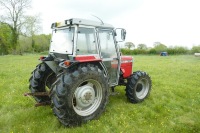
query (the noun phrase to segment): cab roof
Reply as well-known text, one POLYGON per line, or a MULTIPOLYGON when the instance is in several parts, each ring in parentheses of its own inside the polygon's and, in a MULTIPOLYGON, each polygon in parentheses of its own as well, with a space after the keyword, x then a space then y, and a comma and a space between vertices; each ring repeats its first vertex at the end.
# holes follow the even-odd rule
POLYGON ((52 29, 57 28, 68 26, 77 25, 91 26, 105 28, 113 28, 111 29, 115 28, 111 25, 106 23, 103 23, 101 20, 100 22, 91 20, 76 18, 72 18, 70 19, 69 19, 59 22, 52 23, 51 27, 52 29))

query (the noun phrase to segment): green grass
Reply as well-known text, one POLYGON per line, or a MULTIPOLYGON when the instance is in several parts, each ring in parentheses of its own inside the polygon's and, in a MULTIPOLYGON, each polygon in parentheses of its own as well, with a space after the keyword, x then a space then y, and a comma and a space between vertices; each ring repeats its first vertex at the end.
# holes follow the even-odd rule
POLYGON ((53 114, 50 107, 34 107, 35 101, 30 97, 24 97, 23 94, 29 91, 28 88, 29 84, 28 81, 31 72, 39 62, 38 59, 40 55, 35 55, 13 56, 9 55, 7 56, 0 56, 0 132, 5 133, 12 132, 17 133, 28 132, 32 133, 39 132, 49 133, 60 132, 58 133, 67 132, 118 132, 126 133, 127 132, 134 133, 142 132, 146 133, 165 132, 179 132, 183 133, 196 132, 200 132, 200 58, 188 55, 186 56, 171 56, 167 57, 153 56, 134 56, 134 71, 141 70, 148 72, 152 79, 152 90, 150 96, 144 102, 137 104, 132 104, 128 102, 125 96, 124 87, 122 86, 116 87, 116 91, 118 91, 120 95, 110 96, 108 104, 105 111, 98 120, 94 120, 82 125, 81 127, 71 128, 66 128, 61 125, 53 114))

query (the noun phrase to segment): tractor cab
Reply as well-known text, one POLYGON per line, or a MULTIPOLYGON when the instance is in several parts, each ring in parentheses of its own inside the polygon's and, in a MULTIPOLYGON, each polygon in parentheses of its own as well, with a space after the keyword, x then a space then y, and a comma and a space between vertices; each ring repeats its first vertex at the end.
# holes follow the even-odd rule
POLYGON ((54 54, 61 58, 67 59, 68 62, 72 62, 76 61, 81 62, 88 62, 99 63, 109 77, 109 85, 113 86, 118 84, 121 58, 120 57, 119 47, 117 43, 118 41, 122 41, 125 39, 126 31, 123 29, 115 29, 112 25, 94 21, 74 18, 75 19, 71 19, 61 22, 53 23, 51 29, 52 27, 52 36, 50 49, 49 53, 53 55, 54 54), (116 39, 120 38, 120 40, 116 39))

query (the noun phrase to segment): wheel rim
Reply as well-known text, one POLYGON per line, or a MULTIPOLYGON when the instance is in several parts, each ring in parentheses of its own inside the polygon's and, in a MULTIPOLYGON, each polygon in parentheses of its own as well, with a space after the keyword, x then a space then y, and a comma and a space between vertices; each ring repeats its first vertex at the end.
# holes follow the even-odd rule
POLYGON ((97 110, 102 100, 102 88, 99 82, 95 80, 91 79, 90 79, 81 83, 77 88, 74 93, 74 96, 72 100, 73 110, 74 108, 75 112, 81 116, 86 116, 90 115, 97 110))
POLYGON ((139 80, 136 86, 136 96, 140 99, 141 99, 145 98, 148 93, 149 89, 149 83, 147 79, 143 78, 140 80, 139 80))

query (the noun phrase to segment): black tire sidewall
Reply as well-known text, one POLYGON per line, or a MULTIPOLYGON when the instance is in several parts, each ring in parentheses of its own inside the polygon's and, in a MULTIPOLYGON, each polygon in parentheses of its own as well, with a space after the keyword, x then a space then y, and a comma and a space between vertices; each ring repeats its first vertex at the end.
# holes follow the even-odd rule
POLYGON ((150 95, 151 88, 152 82, 151 84, 151 79, 147 73, 140 71, 136 71, 138 72, 134 72, 130 77, 128 80, 126 88, 126 95, 129 101, 133 103, 137 103, 141 102, 150 95), (149 86, 148 92, 147 92, 146 96, 141 99, 137 97, 139 96, 136 95, 137 84, 138 86, 139 81, 143 80, 141 79, 145 79, 148 82, 149 86))
MULTIPOLYGON (((43 62, 37 65, 35 70, 33 71, 29 81, 30 85, 29 86, 29 90, 32 92, 30 93, 41 92, 46 92, 46 85, 47 77, 54 72, 43 62)), ((50 98, 47 96, 33 96, 36 101, 36 102, 40 103, 43 102, 50 101, 50 98)), ((52 78, 55 78, 55 74, 53 75, 54 77, 52 78)))
MULTIPOLYGON (((75 84, 72 85, 72 89, 69 89, 69 94, 71 94, 70 96, 68 95, 70 97, 67 97, 67 101, 69 101, 68 104, 70 105, 71 102, 72 104, 72 98, 75 91, 80 84, 89 79, 92 79, 98 81, 100 83, 102 90, 102 99, 98 109, 95 112, 88 116, 80 116, 83 121, 87 121, 92 119, 96 117, 96 115, 97 117, 101 109, 102 103, 103 105, 106 101, 105 102, 106 98, 105 98, 108 92, 107 91, 105 83, 103 82, 103 78, 98 76, 98 75, 90 71, 92 73, 83 73, 80 75, 80 79, 76 79, 74 80, 75 84)), ((72 109, 73 113, 77 113, 73 110, 75 109, 72 109)))
POLYGON ((63 117, 59 116, 57 116, 61 123, 63 123, 65 126, 78 125, 84 122, 86 122, 90 120, 98 118, 100 115, 104 110, 108 100, 108 87, 107 78, 104 76, 103 71, 99 71, 100 69, 96 66, 92 66, 89 65, 81 67, 77 68, 80 70, 74 70, 73 72, 67 73, 63 73, 59 78, 59 82, 57 82, 57 86, 56 88, 58 92, 64 92, 64 95, 62 96, 57 96, 60 94, 52 95, 52 98, 57 97, 57 101, 59 102, 61 107, 60 108, 56 108, 57 110, 67 112, 63 117), (98 108, 91 114, 87 116, 81 116, 75 112, 75 111, 73 107, 73 100, 74 94, 77 88, 80 84, 89 79, 91 79, 99 82, 100 85, 102 89, 102 97, 101 102, 98 108), (85 72, 81 70, 85 67, 86 68, 88 69, 85 72))

